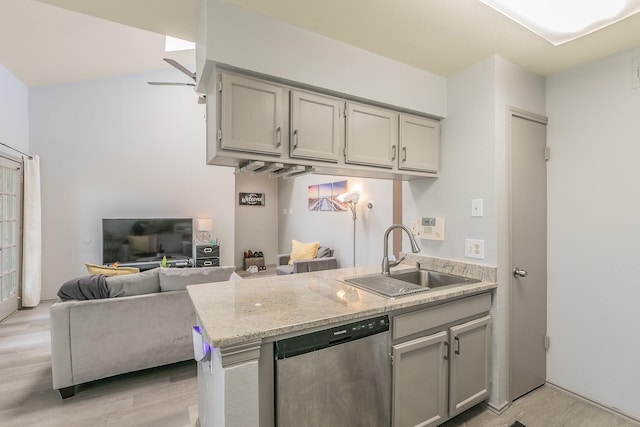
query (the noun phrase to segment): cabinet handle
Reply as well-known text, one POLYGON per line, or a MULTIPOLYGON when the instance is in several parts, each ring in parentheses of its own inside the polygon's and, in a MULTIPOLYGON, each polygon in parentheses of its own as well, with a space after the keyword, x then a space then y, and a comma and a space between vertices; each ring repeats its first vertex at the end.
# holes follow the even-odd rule
POLYGON ((204 248, 203 251, 205 253, 209 253, 213 251, 213 248, 204 248))
POLYGON ((407 151, 406 147, 403 147, 402 149, 403 153, 403 157, 402 161, 403 163, 406 162, 407 158, 407 151))
POLYGON ((293 147, 296 148, 297 148, 298 144, 298 131, 297 129, 293 131, 294 138, 294 142, 293 147))
POLYGON ((444 360, 448 360, 449 346, 449 342, 447 341, 445 341, 444 344, 445 345, 444 360))
POLYGON ((459 355, 460 353, 460 342, 459 337, 456 337, 454 338, 456 342, 457 348, 455 351, 455 354, 459 355))
POLYGON ((276 148, 280 146, 281 144, 281 128, 279 125, 276 130, 275 146, 276 148))
POLYGON ((396 160, 396 145, 392 145, 392 156, 391 160, 396 160))

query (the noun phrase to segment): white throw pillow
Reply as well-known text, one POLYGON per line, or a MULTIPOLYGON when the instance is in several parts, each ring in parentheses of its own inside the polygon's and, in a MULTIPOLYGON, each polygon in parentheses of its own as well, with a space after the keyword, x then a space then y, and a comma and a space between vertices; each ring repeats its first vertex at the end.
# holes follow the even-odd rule
POLYGON ((219 267, 180 268, 161 268, 159 276, 160 286, 161 292, 180 290, 184 290, 189 285, 215 282, 228 281, 235 270, 235 266, 221 266, 219 267))

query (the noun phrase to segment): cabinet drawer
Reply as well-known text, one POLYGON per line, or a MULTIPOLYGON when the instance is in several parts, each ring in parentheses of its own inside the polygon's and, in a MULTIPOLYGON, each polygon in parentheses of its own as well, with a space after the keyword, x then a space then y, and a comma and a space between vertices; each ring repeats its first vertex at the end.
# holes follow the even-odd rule
POLYGON ((397 316, 393 320, 393 328, 392 337, 394 340, 409 336, 427 330, 472 316, 481 314, 489 311, 491 307, 491 293, 485 293, 461 300, 447 303, 397 316))
POLYGON ((195 264, 196 267, 208 267, 219 266, 219 258, 204 258, 202 259, 196 259, 195 264))
POLYGON ((217 245, 196 245, 196 258, 202 258, 219 257, 219 246, 217 245))

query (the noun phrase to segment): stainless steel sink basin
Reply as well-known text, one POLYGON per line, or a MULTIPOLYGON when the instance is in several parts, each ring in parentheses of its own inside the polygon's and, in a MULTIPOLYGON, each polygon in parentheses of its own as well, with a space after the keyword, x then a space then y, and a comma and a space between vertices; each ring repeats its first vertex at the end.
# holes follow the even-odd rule
POLYGON ((474 283, 480 282, 478 280, 420 269, 415 269, 411 270, 403 270, 395 272, 388 276, 378 273, 354 277, 343 279, 348 283, 360 288, 382 296, 393 298, 401 296, 405 296, 428 291, 434 288, 474 283))

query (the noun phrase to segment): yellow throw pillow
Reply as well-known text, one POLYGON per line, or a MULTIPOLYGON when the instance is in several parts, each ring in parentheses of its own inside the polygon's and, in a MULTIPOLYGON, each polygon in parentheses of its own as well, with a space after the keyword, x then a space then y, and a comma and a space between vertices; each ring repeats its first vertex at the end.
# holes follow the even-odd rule
POLYGON ((292 239, 292 248, 288 265, 293 265, 295 261, 302 260, 307 260, 315 258, 316 256, 319 245, 319 242, 305 243, 300 242, 292 239))
POLYGON ((89 274, 94 275, 102 274, 108 276, 114 276, 130 274, 137 273, 140 271, 139 268, 131 267, 119 267, 99 265, 85 263, 85 265, 89 274))

